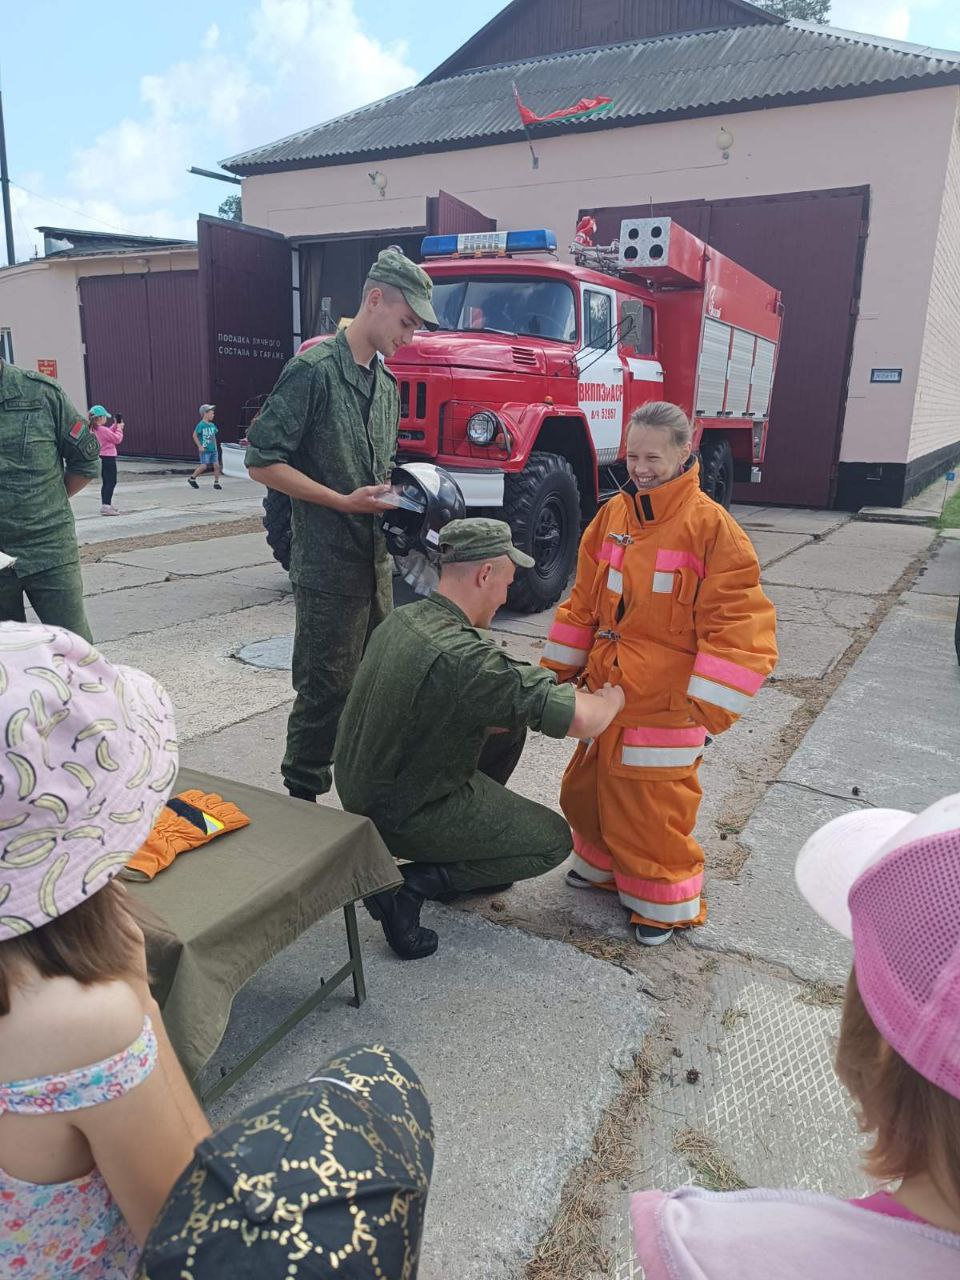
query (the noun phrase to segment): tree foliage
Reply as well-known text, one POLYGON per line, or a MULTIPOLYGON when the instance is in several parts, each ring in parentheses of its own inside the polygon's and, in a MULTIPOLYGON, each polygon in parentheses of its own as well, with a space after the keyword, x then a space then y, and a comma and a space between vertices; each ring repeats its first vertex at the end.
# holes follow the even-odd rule
POLYGON ((823 24, 829 23, 831 0, 754 0, 758 7, 784 18, 823 24))
POLYGON ((223 200, 219 207, 218 212, 219 216, 223 218, 238 221, 242 221, 242 213, 241 196, 237 194, 232 194, 223 200))

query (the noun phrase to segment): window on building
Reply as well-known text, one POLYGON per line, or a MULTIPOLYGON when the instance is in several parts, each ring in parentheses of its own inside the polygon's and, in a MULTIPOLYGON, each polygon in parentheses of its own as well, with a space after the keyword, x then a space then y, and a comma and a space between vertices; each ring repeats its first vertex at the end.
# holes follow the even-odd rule
POLYGON ((624 347, 631 350, 638 356, 652 356, 654 352, 654 312, 652 307, 640 302, 626 301, 621 304, 621 339, 624 347))
POLYGON ((612 299, 609 294, 587 289, 584 294, 585 332, 585 346, 597 349, 607 349, 613 341, 612 299))
POLYGON ((6 328, 0 327, 0 358, 11 364, 14 362, 13 353, 12 332, 10 328, 6 328))

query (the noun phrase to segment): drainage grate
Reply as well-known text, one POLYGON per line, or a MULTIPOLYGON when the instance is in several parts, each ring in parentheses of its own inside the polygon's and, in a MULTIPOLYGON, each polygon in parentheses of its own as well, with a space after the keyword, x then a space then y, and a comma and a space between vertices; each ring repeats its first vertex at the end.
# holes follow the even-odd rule
MULTIPOLYGON (((840 1010, 808 1005, 798 999, 803 987, 773 978, 759 978, 738 966, 719 978, 715 1002, 694 1038, 681 1045, 682 1057, 671 1058, 667 1073, 651 1091, 644 1149, 650 1161, 634 1189, 675 1187, 701 1181, 685 1159, 673 1150, 678 1133, 689 1128, 707 1137, 748 1186, 795 1187, 846 1196, 859 1195, 871 1189, 857 1162, 859 1138, 851 1104, 831 1067, 840 1010), (698 1072, 696 1083, 688 1084, 688 1073, 698 1072)), ((621 1197, 608 1235, 616 1256, 609 1280, 643 1280, 643 1270, 633 1258, 628 1196, 621 1197)))

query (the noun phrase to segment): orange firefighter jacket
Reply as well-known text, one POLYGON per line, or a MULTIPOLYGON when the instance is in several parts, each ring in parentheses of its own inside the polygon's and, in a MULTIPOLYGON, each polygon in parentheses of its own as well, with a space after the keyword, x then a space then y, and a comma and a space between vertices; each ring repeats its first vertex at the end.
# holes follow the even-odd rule
POLYGON ((559 606, 541 660, 564 681, 580 677, 594 691, 607 682, 622 684, 626 703, 615 723, 622 727, 621 761, 632 777, 650 767, 649 779, 682 778, 697 764, 707 736, 726 730, 746 709, 777 661, 775 609, 760 587, 758 560, 750 541, 730 515, 700 490, 697 461, 677 478, 649 492, 625 491, 605 505, 588 527, 581 542, 576 579, 571 596, 559 606))

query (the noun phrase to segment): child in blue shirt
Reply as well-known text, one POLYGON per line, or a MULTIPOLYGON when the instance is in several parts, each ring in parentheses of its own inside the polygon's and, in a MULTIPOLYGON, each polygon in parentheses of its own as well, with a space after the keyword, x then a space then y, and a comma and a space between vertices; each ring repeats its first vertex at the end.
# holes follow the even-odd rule
POLYGON ((203 404, 199 408, 200 420, 193 432, 193 440, 199 452, 199 465, 188 478, 188 482, 192 488, 198 489, 197 477, 212 468, 214 475, 214 488, 219 490, 223 487, 220 482, 221 472, 217 443, 217 427, 213 421, 215 405, 203 404))

